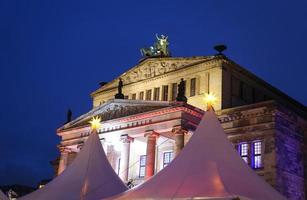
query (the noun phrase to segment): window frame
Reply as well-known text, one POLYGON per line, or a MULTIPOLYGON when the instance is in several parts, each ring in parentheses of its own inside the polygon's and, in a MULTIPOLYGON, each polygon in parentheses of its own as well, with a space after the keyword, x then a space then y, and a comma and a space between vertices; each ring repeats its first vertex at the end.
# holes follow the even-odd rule
POLYGON ((139 178, 144 178, 146 174, 146 162, 147 158, 146 160, 146 155, 140 155, 139 160, 139 178), (144 163, 142 163, 142 158, 144 158, 144 163), (144 173, 144 174, 141 175, 141 171, 145 172, 144 173))
POLYGON ((241 142, 241 144, 240 142, 238 146, 239 154, 240 156, 245 163, 249 165, 250 164, 249 157, 249 143, 247 142, 241 142), (243 148, 244 146, 244 150, 243 148))
POLYGON ((262 156, 263 156, 262 152, 263 142, 260 140, 254 140, 256 141, 252 141, 252 168, 255 169, 262 169, 263 167, 263 163, 262 156), (257 161, 256 159, 257 157, 257 161), (258 144, 260 145, 257 145, 258 144))
POLYGON ((159 101, 160 97, 160 87, 155 87, 154 90, 153 100, 155 101, 159 101))
POLYGON ((145 100, 150 101, 151 101, 152 97, 152 89, 148 89, 150 90, 146 90, 145 100))
POLYGON ((164 168, 169 164, 170 164, 173 159, 174 154, 173 151, 167 151, 163 152, 163 158, 162 167, 164 168), (166 155, 170 155, 168 156, 168 160, 166 163, 166 155))
POLYGON ((142 92, 139 92, 139 100, 144 100, 144 91, 140 91, 142 92))
POLYGON ((190 78, 190 96, 193 97, 191 96, 196 96, 196 78, 192 78, 191 80, 190 78))
POLYGON ((168 85, 163 85, 162 88, 162 101, 168 101, 168 85))

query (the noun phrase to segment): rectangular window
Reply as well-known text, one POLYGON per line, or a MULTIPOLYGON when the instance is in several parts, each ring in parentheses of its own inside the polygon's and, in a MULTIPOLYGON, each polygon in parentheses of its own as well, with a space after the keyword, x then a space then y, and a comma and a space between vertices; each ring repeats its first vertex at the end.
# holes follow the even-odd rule
POLYGON ((168 101, 168 85, 164 85, 162 88, 162 101, 168 101))
POLYGON ((249 163, 248 158, 248 143, 240 143, 239 146, 239 153, 241 157, 247 164, 249 163))
POLYGON ((158 101, 159 101, 160 93, 160 88, 154 88, 154 96, 153 100, 158 101))
POLYGON ((172 161, 173 157, 173 152, 164 152, 163 155, 163 169, 165 167, 172 161))
POLYGON ((128 99, 129 98, 127 94, 125 97, 124 95, 124 99, 128 99))
POLYGON ((140 161, 139 164, 140 162, 139 169, 139 177, 141 178, 145 177, 145 173, 146 161, 146 155, 141 155, 140 157, 140 161))
POLYGON ((152 92, 152 90, 147 90, 146 93, 146 100, 151 100, 152 92))
POLYGON ((177 96, 177 91, 178 90, 177 86, 178 88, 177 83, 173 83, 172 86, 172 101, 175 101, 177 96))
POLYGON ((190 81, 190 96, 195 96, 196 94, 196 78, 192 78, 190 81))
POLYGON ((136 93, 135 93, 133 94, 132 95, 132 100, 136 100, 136 93))
POLYGON ((143 91, 139 93, 139 100, 144 100, 144 92, 143 91))
POLYGON ((252 166, 254 169, 258 169, 263 167, 262 160, 262 145, 261 141, 255 141, 252 143, 253 149, 253 159, 252 166))

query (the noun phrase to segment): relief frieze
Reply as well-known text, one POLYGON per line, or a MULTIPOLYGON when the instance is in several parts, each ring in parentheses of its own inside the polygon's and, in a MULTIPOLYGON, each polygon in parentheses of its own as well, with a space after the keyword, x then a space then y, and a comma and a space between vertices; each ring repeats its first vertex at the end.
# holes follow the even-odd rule
MULTIPOLYGON (((127 72, 120 76, 125 84, 128 84, 144 80, 168 73, 185 67, 194 63, 198 63, 199 61, 204 60, 204 61, 209 59, 209 57, 207 58, 200 58, 191 60, 185 59, 187 60, 172 60, 160 61, 152 60, 146 61, 138 66, 133 68, 127 72)), ((118 81, 115 79, 114 81, 109 84, 105 85, 103 88, 104 90, 107 89, 116 87, 118 81)))

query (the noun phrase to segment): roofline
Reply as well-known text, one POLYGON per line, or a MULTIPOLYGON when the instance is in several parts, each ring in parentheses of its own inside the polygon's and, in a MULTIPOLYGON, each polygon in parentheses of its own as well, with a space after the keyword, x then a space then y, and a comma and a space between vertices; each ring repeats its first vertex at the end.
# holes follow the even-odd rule
POLYGON ((267 82, 262 79, 245 68, 241 66, 232 60, 225 56, 224 59, 228 61, 232 64, 236 66, 240 71, 242 73, 248 77, 252 79, 254 79, 264 85, 266 89, 270 90, 274 94, 275 94, 282 99, 285 99, 285 102, 278 99, 273 99, 279 103, 284 106, 289 107, 289 105, 285 103, 287 101, 291 104, 290 108, 293 108, 296 113, 305 118, 307 118, 307 108, 306 106, 295 99, 291 97, 274 86, 267 82))

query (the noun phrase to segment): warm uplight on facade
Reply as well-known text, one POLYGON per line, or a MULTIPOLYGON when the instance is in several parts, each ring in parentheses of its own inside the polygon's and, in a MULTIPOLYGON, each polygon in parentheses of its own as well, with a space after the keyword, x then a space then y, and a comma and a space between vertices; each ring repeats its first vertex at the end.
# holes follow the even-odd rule
POLYGON ((101 118, 98 116, 95 117, 94 116, 90 122, 89 122, 91 125, 92 130, 98 130, 96 129, 100 128, 101 124, 100 121, 101 123, 101 118))
POLYGON ((216 96, 212 93, 208 93, 206 94, 205 95, 205 99, 204 97, 205 102, 207 105, 207 109, 208 109, 213 106, 216 102, 217 100, 216 96))

